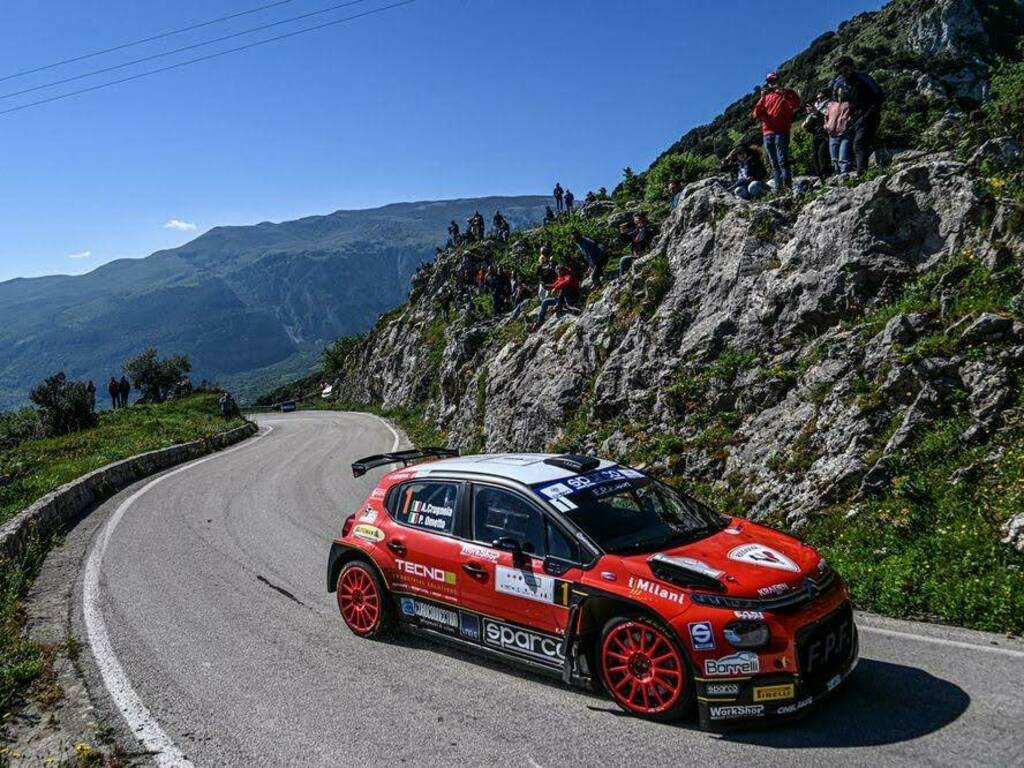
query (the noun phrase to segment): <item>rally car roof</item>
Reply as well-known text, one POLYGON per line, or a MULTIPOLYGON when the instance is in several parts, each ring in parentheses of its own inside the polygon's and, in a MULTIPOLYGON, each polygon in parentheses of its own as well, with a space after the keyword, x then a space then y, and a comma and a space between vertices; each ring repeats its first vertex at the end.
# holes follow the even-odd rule
MULTIPOLYGON (((545 460, 560 456, 560 454, 542 453, 500 454, 472 455, 445 459, 418 465, 414 467, 419 475, 443 472, 462 472, 501 477, 529 485, 558 480, 574 476, 578 473, 565 468, 546 463, 545 460)), ((601 459, 596 469, 602 469, 617 466, 615 462, 601 459)))

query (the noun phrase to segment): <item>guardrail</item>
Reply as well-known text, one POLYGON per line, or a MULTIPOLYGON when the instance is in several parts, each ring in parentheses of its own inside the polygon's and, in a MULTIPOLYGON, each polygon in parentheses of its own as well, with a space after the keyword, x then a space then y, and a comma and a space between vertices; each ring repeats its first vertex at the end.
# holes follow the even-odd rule
POLYGON ((240 427, 226 431, 205 439, 148 452, 104 466, 62 486, 39 499, 0 527, 0 559, 18 560, 24 554, 35 537, 45 538, 66 527, 96 505, 138 480, 226 447, 249 437, 258 430, 257 424, 250 422, 240 427))

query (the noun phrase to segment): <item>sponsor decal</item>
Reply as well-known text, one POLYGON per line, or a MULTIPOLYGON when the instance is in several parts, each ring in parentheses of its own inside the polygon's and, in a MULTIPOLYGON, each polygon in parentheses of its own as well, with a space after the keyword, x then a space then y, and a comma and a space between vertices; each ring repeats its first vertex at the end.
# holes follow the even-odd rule
POLYGON ((377 516, 377 512, 370 507, 366 507, 363 512, 360 518, 361 522, 371 523, 375 522, 377 516))
POLYGON ((530 572, 499 565, 496 568, 495 591, 546 603, 554 603, 555 579, 551 577, 538 575, 530 572))
POLYGON ((813 699, 812 697, 807 697, 799 702, 792 704, 779 707, 775 713, 780 715, 793 713, 808 706, 812 703, 813 699))
POLYGON ((716 720, 755 717, 761 717, 764 713, 764 705, 726 705, 724 706, 712 706, 709 711, 711 720, 716 720))
POLYGON ((574 490, 563 483, 559 482, 547 487, 540 489, 543 495, 550 499, 554 499, 570 493, 574 490))
POLYGON ((791 559, 778 551, 763 545, 754 543, 742 545, 734 548, 728 553, 727 557, 732 560, 775 569, 796 572, 800 571, 799 566, 791 559))
POLYGON ((826 686, 827 690, 830 691, 834 690, 840 683, 842 680, 842 676, 843 675, 839 674, 827 681, 826 686))
POLYGON ((600 498, 619 492, 626 489, 630 488, 632 484, 628 480, 624 480, 615 483, 602 485, 594 488, 592 492, 595 497, 600 498))
POLYGON ((753 701, 757 702, 778 701, 792 699, 795 695, 795 687, 793 683, 776 685, 755 687, 753 690, 753 701))
POLYGON ((353 535, 363 540, 376 543, 382 541, 385 537, 385 533, 380 529, 372 525, 366 524, 357 524, 352 531, 353 535))
POLYGON ((670 565, 674 565, 709 577, 714 579, 718 579, 726 573, 724 571, 713 568, 702 561, 690 557, 672 556, 661 554, 657 554, 648 560, 670 565))
POLYGON ((456 574, 440 568, 436 568, 406 560, 396 559, 396 566, 400 572, 413 576, 449 585, 456 585, 456 574))
POLYGON ((758 594, 763 597, 774 596, 780 595, 790 590, 788 585, 784 583, 778 583, 767 587, 758 588, 758 594))
POLYGON ((727 696, 733 696, 738 695, 740 686, 736 683, 708 683, 705 690, 708 695, 727 696))
POLYGON ((713 629, 711 623, 707 621, 689 623, 688 628, 690 637, 694 650, 703 651, 715 649, 715 643, 713 629))
POLYGON ((564 656, 559 638, 487 619, 483 619, 483 640, 486 645, 551 664, 561 664, 564 660, 564 656))
POLYGON ((640 479, 644 478, 643 473, 633 469, 627 468, 620 468, 619 471, 624 477, 631 479, 640 479))
POLYGON ((738 610, 733 612, 736 618, 744 620, 764 620, 764 613, 760 611, 738 610))
POLYGON ((383 499, 386 495, 386 489, 382 487, 377 487, 372 490, 370 497, 374 499, 383 499))
POLYGON ((438 625, 446 629, 457 629, 459 625, 459 617, 457 612, 431 603, 427 603, 417 600, 411 600, 403 597, 403 612, 407 615, 414 615, 426 623, 438 625), (412 602, 413 614, 406 613, 404 604, 407 599, 412 602))
POLYGON ((575 493, 611 483, 621 483, 644 477, 640 472, 615 468, 609 468, 594 471, 584 475, 580 475, 547 484, 548 485, 534 486, 536 491, 547 498, 552 500, 575 493))
POLYGON ((473 544, 463 543, 460 549, 460 555, 466 557, 475 558, 491 562, 496 562, 500 557, 500 551, 486 547, 473 544))
POLYGON ((410 616, 415 616, 415 599, 403 597, 400 601, 400 605, 403 615, 410 616))
POLYGON ((459 616, 460 620, 459 630, 462 635, 470 639, 479 641, 480 637, 480 620, 477 615, 464 612, 460 612, 459 616))
POLYGON ((723 529, 723 533, 731 535, 739 535, 743 529, 739 526, 731 526, 723 529))
POLYGON ((759 673, 759 657, 754 653, 747 651, 741 651, 734 654, 716 659, 708 659, 704 661, 705 675, 712 676, 748 675, 759 673))
MULTIPOLYGON (((817 668, 829 665, 837 657, 843 658, 850 652, 852 641, 852 630, 850 621, 845 621, 823 636, 818 637, 809 647, 803 660, 806 665, 805 673, 810 674, 817 668)), ((834 684, 838 686, 839 678, 834 678, 834 684)), ((834 687, 830 679, 829 684, 829 691, 834 687)))
POLYGON ((631 576, 628 580, 628 584, 630 589, 630 596, 639 599, 645 599, 649 596, 660 598, 677 604, 682 605, 684 601, 684 594, 668 589, 653 581, 631 576))

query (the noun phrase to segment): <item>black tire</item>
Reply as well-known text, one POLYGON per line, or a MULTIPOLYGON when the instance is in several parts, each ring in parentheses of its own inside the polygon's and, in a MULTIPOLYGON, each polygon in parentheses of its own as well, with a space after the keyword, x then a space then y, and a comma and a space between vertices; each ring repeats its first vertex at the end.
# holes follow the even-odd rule
POLYGON ((343 619, 350 630, 358 636, 378 640, 387 640, 394 636, 396 629, 396 619, 393 599, 377 572, 376 568, 364 560, 357 559, 349 562, 341 569, 337 581, 336 590, 338 606, 343 619))
POLYGON ((682 644, 672 629, 648 615, 618 615, 606 622, 595 645, 596 675, 612 700, 629 714, 658 722, 672 722, 692 715, 696 704, 696 686, 693 667, 682 644), (668 655, 655 666, 650 659, 659 659, 668 655), (627 646, 633 650, 622 653, 627 646), (650 656, 642 648, 649 648, 650 656))

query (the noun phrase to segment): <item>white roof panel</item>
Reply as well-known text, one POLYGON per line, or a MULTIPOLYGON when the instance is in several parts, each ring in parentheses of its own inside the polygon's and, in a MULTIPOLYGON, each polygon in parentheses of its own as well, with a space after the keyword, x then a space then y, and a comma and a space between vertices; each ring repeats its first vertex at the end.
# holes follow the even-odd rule
MULTIPOLYGON (((415 467, 420 475, 431 474, 435 472, 463 472, 494 476, 511 479, 529 485, 552 481, 574 476, 574 472, 544 463, 545 459, 561 455, 549 453, 510 454, 487 454, 463 456, 420 464, 415 467)), ((601 459, 600 469, 616 466, 614 462, 601 459)))

